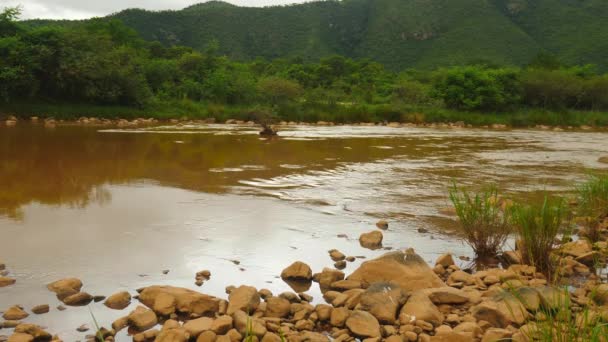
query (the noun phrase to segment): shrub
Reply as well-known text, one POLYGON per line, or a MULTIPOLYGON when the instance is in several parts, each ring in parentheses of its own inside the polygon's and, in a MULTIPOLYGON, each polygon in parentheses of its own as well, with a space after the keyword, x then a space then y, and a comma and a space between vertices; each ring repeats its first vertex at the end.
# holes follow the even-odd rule
POLYGON ((433 85, 433 95, 438 98, 444 101, 445 105, 450 108, 464 110, 504 110, 520 103, 521 97, 521 89, 518 70, 513 69, 493 69, 477 66, 468 66, 464 67, 456 67, 439 72, 433 85))
POLYGON ((491 186, 479 193, 472 194, 464 190, 459 190, 455 184, 454 184, 449 194, 451 201, 455 208, 465 235, 465 242, 470 245, 478 258, 495 257, 502 247, 511 232, 511 228, 509 220, 509 212, 502 209, 498 202, 498 192, 495 186, 491 186))
POLYGON ((512 214, 519 238, 521 242, 521 251, 524 264, 535 266, 538 271, 550 276, 554 270, 553 262, 551 256, 555 241, 564 221, 565 213, 565 208, 563 198, 550 198, 546 196, 541 204, 519 205, 514 206, 512 214))

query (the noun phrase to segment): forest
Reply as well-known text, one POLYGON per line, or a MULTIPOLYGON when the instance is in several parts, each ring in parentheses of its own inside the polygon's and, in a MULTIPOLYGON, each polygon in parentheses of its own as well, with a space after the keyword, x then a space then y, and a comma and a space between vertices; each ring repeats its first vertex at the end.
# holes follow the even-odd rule
POLYGON ((427 69, 406 69, 395 71, 376 61, 333 55, 311 62, 299 57, 267 59, 259 57, 249 61, 239 61, 222 54, 218 41, 212 40, 202 49, 145 40, 134 30, 117 19, 94 19, 71 25, 30 25, 19 20, 19 8, 6 8, 0 15, 0 109, 6 114, 52 116, 65 119, 89 115, 112 117, 146 116, 162 118, 177 117, 226 119, 231 118, 247 119, 260 112, 268 113, 278 120, 294 121, 371 122, 406 122, 459 121, 475 124, 505 123, 515 126, 539 124, 570 125, 606 125, 608 119, 608 75, 595 65, 568 65, 552 54, 540 53, 523 66, 505 65, 481 62, 427 69))

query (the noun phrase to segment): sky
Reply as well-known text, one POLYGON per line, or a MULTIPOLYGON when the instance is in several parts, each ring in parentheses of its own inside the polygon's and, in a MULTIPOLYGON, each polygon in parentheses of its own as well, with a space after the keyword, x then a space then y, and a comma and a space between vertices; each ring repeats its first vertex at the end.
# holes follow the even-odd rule
MULTIPOLYGON (((129 8, 142 8, 152 10, 181 9, 196 3, 203 2, 205 0, 92 0, 0 0, 0 9, 9 6, 21 6, 22 10, 22 14, 21 19, 32 19, 36 18, 53 19, 83 19, 98 16, 103 16, 129 8)), ((304 0, 228 0, 228 2, 241 6, 259 6, 282 5, 300 2, 304 2, 304 0)))

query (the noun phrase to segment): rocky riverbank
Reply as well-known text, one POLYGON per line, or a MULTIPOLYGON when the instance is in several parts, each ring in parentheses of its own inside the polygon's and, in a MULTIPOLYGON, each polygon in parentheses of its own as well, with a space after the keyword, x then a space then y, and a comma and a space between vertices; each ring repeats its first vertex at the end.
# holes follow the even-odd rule
MULTIPOLYGON (((26 119, 17 118, 16 116, 11 115, 0 121, 0 126, 14 127, 21 123, 29 122, 37 124, 41 124, 48 128, 52 128, 60 125, 112 126, 122 128, 133 128, 164 124, 179 125, 177 126, 187 125, 222 124, 256 126, 256 122, 233 119, 229 119, 221 123, 214 118, 193 120, 189 119, 171 119, 161 120, 154 118, 118 119, 112 119, 92 117, 81 117, 76 120, 64 120, 45 117, 32 116, 26 119)), ((453 122, 414 123, 408 122, 383 122, 379 123, 367 122, 344 124, 323 121, 313 122, 309 122, 282 121, 277 123, 272 127, 290 126, 321 126, 319 127, 344 125, 351 126, 384 126, 394 128, 410 127, 450 129, 477 128, 501 130, 513 128, 505 124, 496 124, 476 126, 461 121, 453 122)), ((534 125, 526 128, 548 131, 563 131, 567 130, 586 131, 606 131, 608 127, 594 127, 586 125, 576 126, 566 126, 534 125)))
MULTIPOLYGON (((226 287, 227 298, 221 298, 188 289, 164 285, 148 286, 129 293, 124 290, 107 297, 86 293, 86 285, 76 278, 61 279, 47 285, 47 289, 55 294, 59 303, 38 305, 30 309, 17 306, 3 308, 0 341, 60 341, 60 337, 52 335, 53 327, 45 328, 27 322, 30 314, 41 315, 48 313, 53 305, 60 311, 69 306, 104 305, 110 310, 123 310, 136 300, 140 306, 113 322, 98 322, 103 326, 96 334, 105 341, 125 340, 118 332, 126 330, 131 341, 185 342, 290 341, 346 341, 363 340, 367 342, 442 341, 530 341, 544 333, 549 323, 549 331, 563 328, 548 319, 556 312, 569 316, 560 318, 570 327, 608 320, 608 286, 592 271, 592 267, 605 258, 607 247, 605 243, 591 244, 582 240, 564 244, 554 253, 559 262, 560 283, 546 277, 531 266, 521 264, 518 250, 504 253, 511 264, 507 267, 498 267, 475 271, 457 266, 452 255, 446 254, 439 257, 434 265, 429 265, 411 249, 389 252, 375 259, 364 262, 348 276, 340 270, 345 263, 357 260, 336 250, 329 250, 328 262, 335 264, 316 273, 305 263, 295 262, 284 269, 280 278, 297 288, 309 289, 313 282, 320 287, 324 298, 313 298, 304 292, 297 291, 274 294, 268 290, 244 285, 226 287), (569 284, 567 289, 559 284, 569 284)), ((361 235, 359 241, 361 246, 372 249, 382 248, 383 230, 388 229, 388 223, 383 221, 377 224, 378 229, 361 235)), ((12 286, 19 281, 0 260, 0 287, 12 286)), ((202 284, 213 276, 205 269, 195 275, 195 282, 202 284)), ((83 332, 93 328, 84 325, 73 328, 83 332)), ((95 330, 86 338, 94 342, 95 330)))

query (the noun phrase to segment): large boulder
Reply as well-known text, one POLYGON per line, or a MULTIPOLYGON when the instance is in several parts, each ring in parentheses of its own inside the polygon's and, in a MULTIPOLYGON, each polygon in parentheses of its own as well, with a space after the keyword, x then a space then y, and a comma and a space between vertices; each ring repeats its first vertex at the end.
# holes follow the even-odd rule
POLYGON ((145 288, 140 291, 139 299, 141 303, 152 309, 159 315, 168 315, 174 312, 178 313, 199 315, 214 314, 219 310, 220 299, 204 294, 198 292, 183 288, 168 286, 151 286, 145 288))
POLYGON ((377 338, 381 337, 380 325, 377 319, 371 314, 369 312, 356 310, 358 311, 351 312, 350 316, 346 320, 346 326, 352 333, 358 337, 363 338, 377 338))
POLYGON ((107 298, 105 302, 104 303, 106 307, 116 310, 121 310, 125 308, 130 305, 131 300, 131 296, 128 292, 124 291, 122 291, 114 294, 107 298))
POLYGON ((373 232, 365 233, 361 234, 359 240, 361 246, 365 248, 372 249, 372 250, 381 248, 382 247, 383 235, 381 231, 371 231, 373 232))
POLYGON ((389 282, 399 286, 402 290, 411 291, 422 289, 442 287, 446 286, 444 282, 438 277, 422 258, 415 253, 412 248, 404 252, 402 251, 389 252, 375 259, 364 262, 361 266, 350 275, 347 279, 352 280, 358 280, 365 284, 370 285, 377 282, 389 282))
POLYGON ((310 267, 306 264, 302 262, 298 261, 292 264, 283 270, 281 274, 281 278, 285 280, 310 281, 312 280, 312 271, 310 267))
POLYGON ((230 293, 229 297, 229 301, 227 309, 227 314, 231 315, 237 311, 241 310, 245 312, 253 313, 258 307, 260 303, 260 295, 255 287, 247 286, 243 285, 235 289, 230 293))
POLYGON ((372 285, 361 294, 359 304, 361 309, 370 313, 378 319, 382 324, 394 324, 396 320, 399 308, 403 305, 407 297, 403 292, 400 287, 391 283, 376 283, 372 285))

